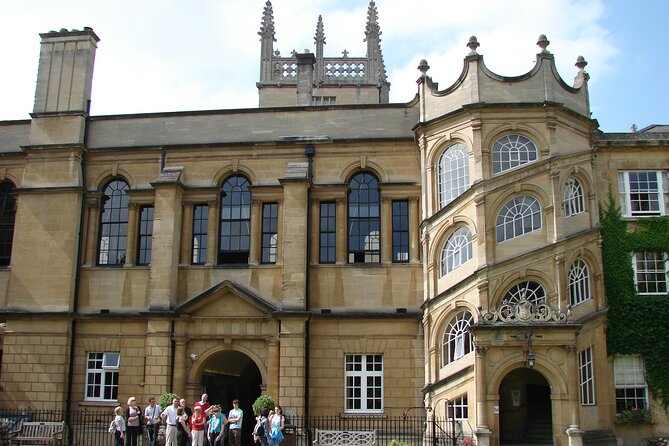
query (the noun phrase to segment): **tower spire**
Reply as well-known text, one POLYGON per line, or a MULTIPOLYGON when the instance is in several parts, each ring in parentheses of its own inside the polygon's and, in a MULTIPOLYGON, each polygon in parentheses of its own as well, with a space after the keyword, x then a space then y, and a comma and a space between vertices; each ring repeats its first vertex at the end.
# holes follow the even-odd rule
POLYGON ((385 102, 388 102, 389 88, 384 61, 380 44, 381 40, 381 32, 380 28, 377 8, 374 0, 370 0, 368 8, 366 29, 365 30, 365 37, 364 41, 367 42, 368 74, 370 81, 377 81, 380 92, 381 102, 385 97, 385 102))
POLYGON ((314 39, 316 47, 316 68, 315 79, 319 81, 323 79, 324 61, 324 44, 326 43, 324 31, 324 26, 322 18, 322 15, 319 15, 317 23, 316 32, 314 39))
POLYGON ((267 0, 265 4, 260 30, 258 34, 261 38, 260 82, 263 83, 271 80, 272 72, 272 65, 273 43, 276 41, 275 36, 275 30, 272 4, 270 0, 267 0))

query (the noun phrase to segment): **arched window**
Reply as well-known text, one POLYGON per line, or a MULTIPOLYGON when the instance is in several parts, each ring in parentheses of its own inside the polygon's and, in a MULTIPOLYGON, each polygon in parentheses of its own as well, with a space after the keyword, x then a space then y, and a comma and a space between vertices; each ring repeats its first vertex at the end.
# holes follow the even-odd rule
POLYGON ((16 208, 15 185, 8 181, 0 182, 0 266, 8 266, 11 261, 12 246, 15 223, 16 208))
POLYGON ((460 227, 449 237, 444 246, 441 257, 441 275, 443 276, 457 268, 472 258, 472 235, 467 227, 460 227))
POLYGON ((128 197, 127 192, 129 188, 128 183, 121 179, 113 179, 103 189, 100 223, 97 265, 121 265, 125 263, 127 243, 128 223, 128 197))
POLYGON ((585 211, 583 187, 580 182, 575 178, 570 176, 565 186, 564 197, 564 207, 565 217, 569 217, 581 213, 585 211))
POLYGON ((352 177, 349 182, 348 205, 348 247, 349 263, 371 263, 380 261, 380 194, 377 180, 371 173, 361 172, 352 177))
POLYGON ((503 300, 509 304, 517 304, 522 299, 528 300, 529 302, 537 305, 546 303, 546 294, 544 288, 538 283, 534 281, 523 281, 513 286, 506 294, 503 300))
POLYGON ((573 264, 569 272, 568 279, 568 283, 570 298, 570 302, 572 306, 576 305, 590 298, 590 284, 589 271, 586 262, 581 259, 577 259, 573 264))
POLYGON ((531 140, 524 136, 516 134, 510 134, 500 138, 493 144, 492 151, 493 173, 500 173, 524 164, 537 160, 537 150, 536 146, 531 140))
POLYGON ((473 318, 470 312, 466 311, 459 312, 450 320, 445 329, 442 338, 441 354, 442 360, 442 367, 464 356, 473 351, 473 343, 469 328, 473 322, 473 318))
POLYGON ((468 154, 465 145, 461 143, 457 143, 445 150, 439 159, 438 168, 438 184, 439 208, 444 207, 464 192, 469 188, 469 175, 468 154))
POLYGON ((248 263, 250 240, 250 222, 251 200, 250 183, 244 176, 235 175, 226 179, 221 188, 220 215, 220 231, 218 255, 218 264, 235 264, 248 263))
POLYGON ((497 242, 499 243, 519 236, 529 232, 537 230, 541 228, 541 210, 539 202, 531 196, 524 195, 513 198, 503 206, 498 215, 496 220, 497 242))

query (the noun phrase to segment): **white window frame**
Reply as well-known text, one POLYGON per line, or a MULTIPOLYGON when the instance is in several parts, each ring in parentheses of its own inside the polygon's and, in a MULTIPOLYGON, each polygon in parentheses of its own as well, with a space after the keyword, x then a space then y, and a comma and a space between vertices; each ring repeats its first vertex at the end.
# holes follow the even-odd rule
POLYGON ((472 259, 473 248, 472 243, 472 234, 468 227, 462 226, 454 231, 447 240, 443 248, 441 258, 441 277, 461 266, 465 263, 472 259))
POLYGON ((649 407, 648 400, 648 389, 645 377, 645 369, 643 361, 640 355, 619 355, 614 358, 614 382, 616 393, 615 397, 616 403, 616 413, 620 413, 623 410, 630 410, 632 407, 636 409, 646 409, 649 407), (642 402, 643 407, 638 407, 638 401, 642 402), (628 395, 629 390, 633 392, 633 396, 628 395), (634 403, 630 405, 630 401, 634 403), (623 404, 618 404, 622 401, 623 404), (624 393, 624 395, 619 394, 624 393))
POLYGON ((344 382, 345 387, 344 398, 344 403, 345 413, 383 413, 384 409, 383 358, 383 354, 346 354, 344 360, 344 367, 345 371, 344 382))
POLYGON ((585 212, 585 204, 583 187, 580 181, 574 177, 570 177, 566 182, 563 200, 564 212, 565 218, 567 218, 585 212))
POLYGON ((568 277, 568 285, 570 300, 570 304, 574 306, 591 299, 591 290, 589 269, 587 263, 582 259, 577 259, 571 266, 568 277))
POLYGON ((656 296, 661 295, 667 295, 669 290, 668 276, 669 274, 669 263, 667 260, 667 253, 645 252, 638 252, 633 254, 632 259, 632 265, 634 273, 634 279, 637 292, 640 295, 656 296), (664 263, 664 267, 649 268, 648 265, 653 263, 657 266, 660 261, 664 263), (647 291, 650 284, 654 284, 654 289, 660 289, 660 291, 647 291), (645 284, 646 291, 640 291, 640 285, 645 284), (656 280, 648 280, 654 278, 656 280))
POLYGON ((473 351, 473 339, 469 331, 469 327, 473 324, 473 317, 469 311, 460 311, 450 319, 442 335, 442 350, 441 354, 442 360, 441 362, 443 367, 460 359, 473 351))
POLYGON ((512 198, 500 209, 496 219, 496 242, 501 243, 521 236, 528 233, 540 230, 542 227, 542 212, 541 205, 537 199, 529 195, 523 195, 512 198))
POLYGON ((84 395, 86 401, 118 401, 118 396, 119 368, 120 364, 120 352, 88 352, 86 366, 86 378, 84 395))
MULTIPOLYGON (((618 173, 618 185, 620 197, 621 214, 625 217, 640 217, 666 215, 669 201, 669 183, 667 171, 622 171, 618 173), (638 180, 640 176, 649 176, 649 174, 655 174, 655 178, 656 188, 640 188, 638 184, 638 180), (658 209, 637 209, 632 205, 640 203, 656 203, 658 209), (631 181, 630 176, 634 176, 637 182, 631 181)), ((644 207, 642 206, 635 206, 638 208, 644 207)))
POLYGON ((529 163, 537 161, 538 157, 538 151, 535 143, 526 136, 518 134, 509 134, 501 137, 493 143, 491 152, 492 158, 493 174, 496 175, 529 163))
POLYGON ((470 184, 469 173, 469 155, 466 146, 461 143, 457 143, 448 147, 441 155, 438 162, 438 192, 439 208, 442 208, 454 200, 467 190, 470 184))
POLYGON ((591 346, 579 352, 579 367, 580 389, 580 393, 581 405, 596 405, 595 394, 595 380, 594 373, 593 350, 591 346))
POLYGON ((468 397, 467 393, 455 397, 451 400, 451 404, 447 406, 449 410, 447 411, 448 415, 448 419, 453 419, 457 421, 461 421, 468 420, 468 397))

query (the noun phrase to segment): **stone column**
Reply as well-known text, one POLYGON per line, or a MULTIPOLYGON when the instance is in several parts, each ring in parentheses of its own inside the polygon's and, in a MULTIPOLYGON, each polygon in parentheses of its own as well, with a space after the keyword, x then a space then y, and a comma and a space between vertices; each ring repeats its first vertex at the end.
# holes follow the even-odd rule
POLYGON ((311 216, 312 220, 311 227, 311 251, 309 257, 312 264, 319 264, 320 248, 320 202, 314 199, 311 203, 311 216))
POLYGON ((96 255, 97 253, 97 239, 99 227, 99 217, 100 197, 99 193, 94 195, 94 197, 90 197, 90 193, 86 203, 87 219, 87 237, 84 264, 88 266, 96 265, 97 261, 96 255))
POLYGON ((568 436, 568 441, 569 446, 583 446, 583 435, 585 432, 576 426, 571 426, 565 431, 568 436))
POLYGON ((179 262, 186 265, 191 263, 192 256, 193 222, 193 212, 194 206, 192 202, 185 202, 183 206, 181 243, 180 258, 179 262))
POLYGON ((281 272, 281 296, 283 308, 304 309, 306 292, 307 246, 308 235, 306 231, 307 226, 306 209, 311 204, 307 201, 310 184, 309 178, 298 176, 290 170, 291 165, 289 162, 285 178, 279 179, 283 189, 281 233, 277 235, 282 242, 284 257, 281 272))
POLYGON ((128 203, 128 217, 127 242, 125 260, 125 266, 134 266, 137 250, 138 215, 140 206, 136 203, 128 203))
POLYGON ((476 428, 475 433, 477 440, 477 446, 490 446, 490 441, 491 432, 488 426, 487 415, 487 402, 485 360, 486 362, 486 352, 488 348, 485 344, 476 346, 475 361, 476 398, 476 428))
POLYGON ((420 261, 419 253, 420 249, 419 238, 419 222, 420 220, 418 204, 419 200, 418 198, 413 197, 409 199, 409 255, 410 263, 419 263, 420 261))
POLYGON ((555 271, 555 278, 557 286, 558 302, 558 310, 562 311, 563 308, 568 308, 570 303, 569 291, 567 288, 567 284, 565 266, 565 255, 562 251, 554 255, 555 271))
POLYGON ((186 353, 187 339, 183 338, 174 338, 175 345, 174 356, 173 381, 173 392, 182 397, 184 397, 186 388, 186 353))
POLYGON ((268 382, 266 383, 267 389, 269 394, 276 398, 279 394, 280 384, 280 353, 281 355, 280 347, 281 347, 279 339, 270 339, 268 342, 268 382))
POLYGON ((283 264, 283 247, 282 234, 284 233, 283 224, 283 200, 279 199, 277 202, 277 243, 276 264, 283 264))
POLYGON ((172 168, 164 168, 157 181, 151 184, 155 190, 155 196, 152 256, 150 271, 148 292, 149 302, 149 310, 159 311, 171 309, 176 305, 179 256, 181 243, 182 199, 183 186, 180 181, 182 168, 176 167, 172 168))
POLYGON ((380 235, 380 243, 381 263, 392 263, 392 200, 388 198, 381 198, 380 235))
POLYGON ((218 232, 220 229, 218 224, 219 222, 219 214, 220 200, 213 200, 208 202, 208 214, 207 231, 206 258, 206 265, 210 266, 217 264, 218 250, 218 232))
POLYGON ((336 200, 336 264, 347 264, 347 241, 346 232, 347 222, 346 199, 342 198, 336 200))
POLYGON ((579 387, 578 378, 577 350, 575 345, 570 344, 565 346, 565 350, 567 354, 566 368, 567 368, 566 372, 568 388, 570 420, 570 429, 574 428, 578 429, 580 421, 579 387))
POLYGON ((259 200, 253 199, 251 203, 250 244, 249 257, 248 261, 250 265, 258 265, 260 262, 260 256, 262 233, 261 235, 262 221, 262 202, 259 200))

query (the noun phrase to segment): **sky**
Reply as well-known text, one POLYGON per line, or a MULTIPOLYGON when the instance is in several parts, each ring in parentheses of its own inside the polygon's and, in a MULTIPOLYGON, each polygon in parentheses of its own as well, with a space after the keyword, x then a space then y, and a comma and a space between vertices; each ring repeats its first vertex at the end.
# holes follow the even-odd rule
MULTIPOLYGON (((426 58, 431 68, 428 73, 442 90, 453 84, 461 73, 469 37, 474 34, 481 45, 478 49, 489 69, 503 76, 518 76, 531 70, 540 50, 536 45, 540 33, 548 37, 560 76, 571 86, 578 69, 573 65, 580 54, 588 63, 591 112, 604 132, 628 132, 634 123, 640 129, 653 124, 669 124, 669 59, 666 55, 669 42, 669 0, 478 0, 474 2, 447 0, 376 0, 382 34, 381 44, 390 85, 390 102, 399 103, 411 101, 417 92, 418 62, 426 58)), ((0 69, 0 120, 28 119, 33 107, 41 33, 52 30, 93 28, 99 39, 94 71, 91 115, 100 115, 243 108, 257 108, 260 44, 258 33, 266 0, 0 0, 0 38, 5 62, 0 69)), ((272 0, 277 41, 273 46, 285 56, 293 50, 315 50, 314 37, 319 13, 323 18, 326 39, 325 56, 339 57, 345 49, 353 56, 365 56, 364 34, 369 0, 272 0)))

